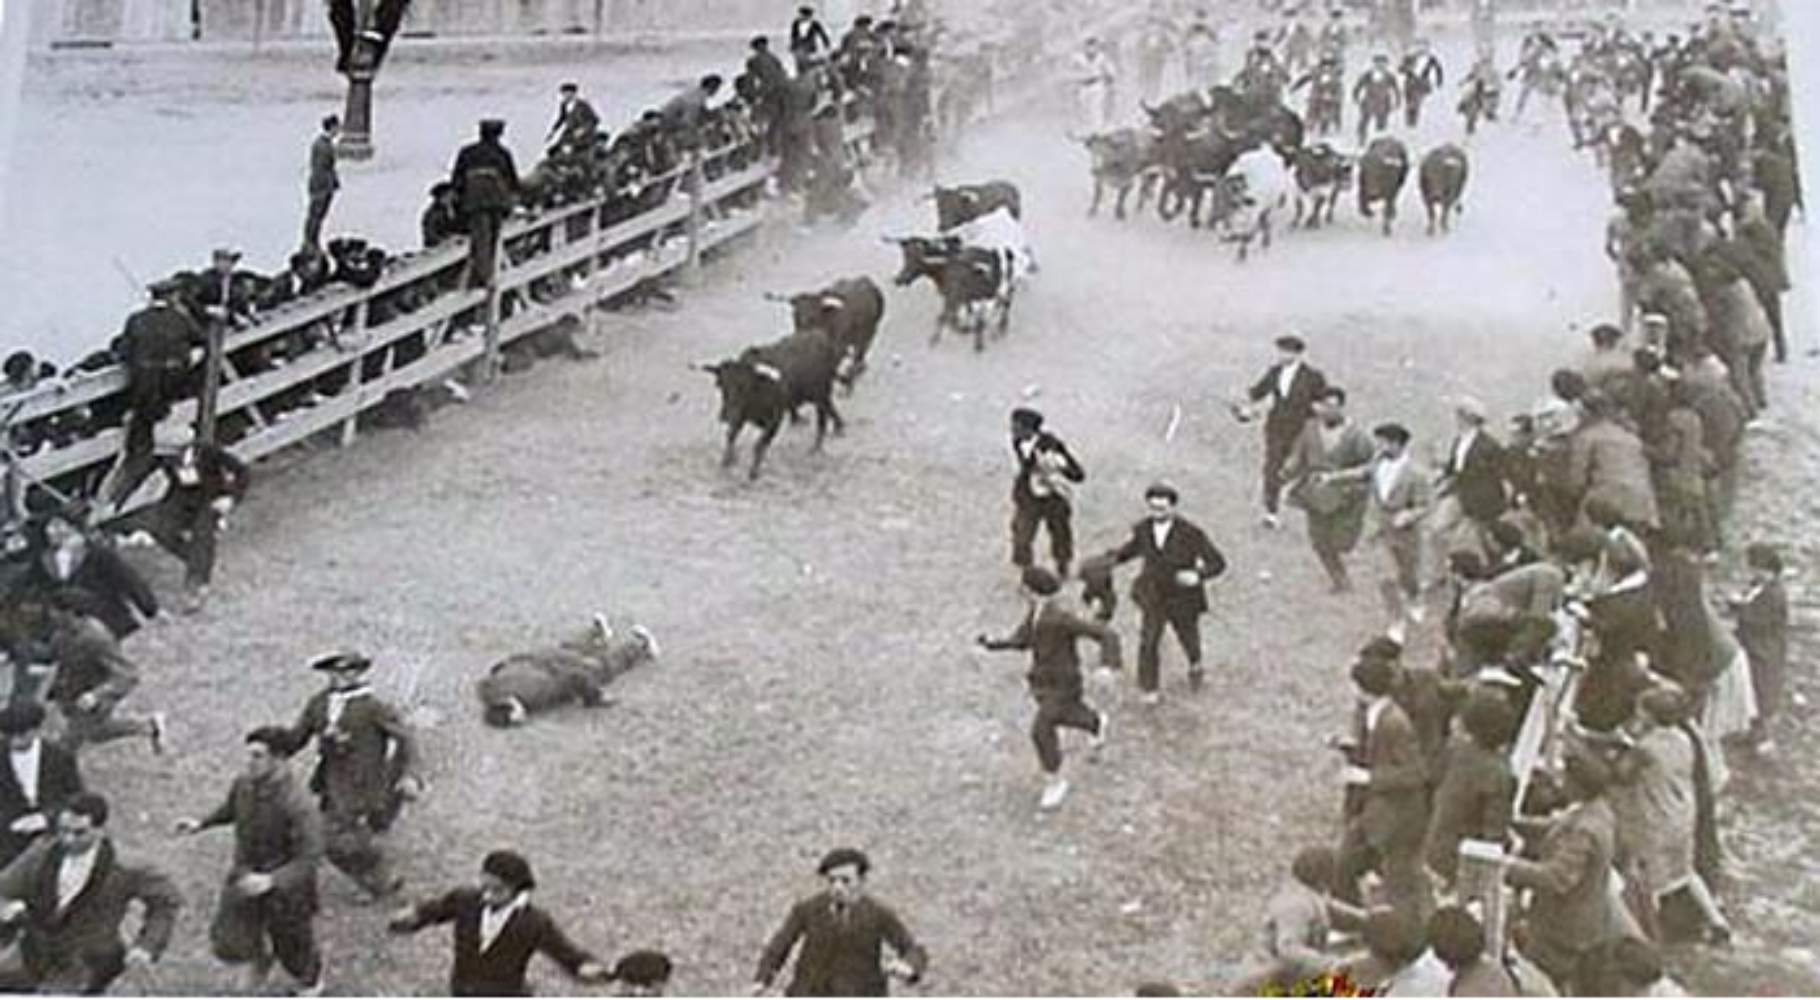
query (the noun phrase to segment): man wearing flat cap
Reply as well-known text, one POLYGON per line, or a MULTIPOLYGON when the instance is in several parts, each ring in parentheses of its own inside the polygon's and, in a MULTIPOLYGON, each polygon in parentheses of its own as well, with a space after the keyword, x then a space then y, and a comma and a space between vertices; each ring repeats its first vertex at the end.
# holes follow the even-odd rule
POLYGON ((570 977, 586 982, 601 982, 610 977, 593 956, 573 943, 547 913, 529 901, 536 884, 529 861, 512 850, 494 850, 483 859, 479 887, 463 887, 395 913, 387 927, 393 934, 408 934, 432 925, 453 924, 454 961, 448 985, 452 996, 530 996, 525 974, 531 957, 539 952, 558 964, 570 977))
POLYGON ((826 854, 816 869, 828 888, 794 905, 784 924, 767 944, 756 971, 754 995, 768 989, 801 940, 793 979, 786 991, 787 996, 857 997, 888 995, 888 976, 898 976, 913 985, 920 980, 929 957, 890 908, 868 896, 863 886, 871 864, 865 854, 853 848, 839 848, 826 854), (881 953, 887 944, 896 955, 886 961, 881 953))
POLYGON ((1264 457, 1262 470, 1264 525, 1273 529, 1279 525, 1280 498, 1284 485, 1282 470, 1327 385, 1325 374, 1305 362, 1306 343, 1294 333, 1278 337, 1275 342, 1278 358, 1249 389, 1250 406, 1234 406, 1234 415, 1244 423, 1256 418, 1258 409, 1267 404, 1264 423, 1264 457))
POLYGON ((389 897, 402 886, 375 837, 393 823, 404 800, 415 798, 422 789, 416 773, 416 739, 410 727, 397 709, 376 695, 366 681, 372 663, 359 653, 337 653, 315 659, 310 668, 329 675, 329 686, 309 700, 296 723, 286 731, 283 746, 288 757, 315 739, 320 757, 308 787, 319 797, 323 817, 327 858, 377 899, 389 897))
POLYGON ((487 288, 493 280, 501 226, 517 205, 520 197, 520 180, 513 158, 501 141, 506 125, 502 119, 483 119, 479 126, 479 139, 459 151, 450 178, 458 208, 470 238, 467 288, 487 288))
POLYGON ((551 154, 563 153, 574 154, 585 152, 593 147, 600 122, 599 117, 589 102, 580 96, 578 83, 564 82, 559 88, 559 105, 558 114, 546 139, 546 147, 551 154))
POLYGON ((1032 737, 1047 783, 1041 799, 1042 809, 1058 808, 1070 787, 1061 773, 1062 755, 1058 731, 1062 726, 1089 732, 1096 750, 1107 738, 1108 720, 1106 713, 1089 708, 1083 700, 1084 688, 1077 645, 1079 638, 1092 638, 1100 644, 1103 668, 1108 673, 1120 667, 1120 644, 1116 632, 1102 624, 1082 619, 1057 605, 1055 599, 1061 588, 1061 578, 1041 567, 1028 567, 1023 571, 1022 588, 1029 610, 1017 630, 1001 640, 979 635, 977 642, 985 650, 1031 650, 1032 664, 1026 679, 1039 708, 1032 724, 1032 737))
POLYGON ((1190 689, 1199 690, 1204 679, 1199 618, 1209 610, 1204 585, 1226 571, 1226 560, 1201 528, 1175 513, 1180 495, 1172 485, 1158 481, 1145 490, 1147 517, 1133 525, 1130 540, 1103 556, 1115 566, 1141 557, 1143 564, 1130 592, 1140 611, 1141 628, 1137 678, 1146 704, 1155 705, 1160 701, 1159 652, 1165 626, 1173 630, 1187 658, 1190 689))
POLYGON ((211 951, 223 963, 245 966, 245 990, 256 995, 262 991, 275 958, 293 980, 291 996, 320 996, 323 988, 323 958, 316 939, 314 922, 318 907, 316 872, 323 848, 321 823, 286 764, 287 733, 282 727, 266 726, 251 730, 245 738, 247 761, 221 805, 202 819, 184 818, 176 822, 176 833, 187 836, 220 826, 232 825, 235 835, 233 862, 222 889, 210 932, 211 951))
POLYGON ((1432 507, 1432 487, 1427 475, 1419 468, 1409 449, 1412 434, 1401 424, 1387 423, 1374 427, 1373 436, 1378 453, 1370 465, 1357 469, 1323 474, 1326 482, 1361 480, 1369 484, 1376 537, 1389 555, 1394 577, 1381 582, 1380 588, 1391 622, 1387 635, 1400 644, 1405 640, 1408 623, 1420 624, 1426 617, 1421 598, 1422 523, 1432 507))
POLYGON ((464 227, 454 195, 455 188, 451 182, 445 180, 434 183, 429 192, 430 203, 420 218, 421 239, 425 249, 431 249, 464 232, 464 227))
POLYGON ((36 839, 50 832, 52 821, 64 804, 84 790, 75 755, 41 737, 47 711, 36 701, 14 699, 0 709, 0 734, 6 741, 7 761, 0 768, 0 865, 10 864, 36 839))

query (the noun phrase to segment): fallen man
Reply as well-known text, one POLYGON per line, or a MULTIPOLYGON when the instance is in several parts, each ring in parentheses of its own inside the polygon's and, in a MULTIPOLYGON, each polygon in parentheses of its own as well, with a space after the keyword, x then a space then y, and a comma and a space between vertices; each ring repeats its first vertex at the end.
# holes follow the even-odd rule
POLYGON ((586 632, 553 648, 512 656, 494 665, 477 686, 485 721, 496 728, 523 725, 531 715, 576 702, 589 707, 604 707, 612 703, 603 695, 606 687, 617 677, 658 656, 658 646, 648 629, 635 625, 625 637, 614 632, 604 615, 596 615, 586 632))

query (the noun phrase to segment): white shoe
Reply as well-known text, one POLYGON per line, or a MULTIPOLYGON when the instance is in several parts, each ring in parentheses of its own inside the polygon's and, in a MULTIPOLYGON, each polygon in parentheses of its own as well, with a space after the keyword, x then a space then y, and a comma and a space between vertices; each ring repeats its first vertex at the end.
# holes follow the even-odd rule
POLYGON ((1386 631, 1386 637, 1402 646, 1406 643, 1407 631, 1405 626, 1401 621, 1390 626, 1386 631))
POLYGON ((1070 787, 1068 781, 1064 778, 1058 776, 1053 778, 1046 784, 1040 800, 1040 808, 1044 810, 1052 810, 1058 808, 1067 796, 1070 787))
POLYGON ((1109 735, 1109 728, 1110 722, 1109 715, 1103 711, 1096 712, 1098 721, 1097 730, 1090 736, 1089 743, 1090 751, 1096 755, 1103 749, 1107 742, 1109 735))

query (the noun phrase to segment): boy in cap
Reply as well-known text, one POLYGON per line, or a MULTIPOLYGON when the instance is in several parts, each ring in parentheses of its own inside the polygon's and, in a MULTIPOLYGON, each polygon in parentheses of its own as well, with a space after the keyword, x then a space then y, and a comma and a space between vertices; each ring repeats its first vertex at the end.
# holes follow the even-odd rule
POLYGON ((1138 679, 1147 706, 1160 703, 1159 652, 1165 626, 1174 631, 1187 659, 1190 688, 1199 691, 1204 681, 1199 618, 1208 611, 1205 583, 1225 573, 1226 559, 1201 528, 1176 513, 1180 493, 1171 484, 1159 481, 1146 488, 1144 496, 1148 515, 1133 526, 1129 541, 1104 555, 1114 566, 1142 557, 1142 566, 1130 592, 1141 613, 1138 679))
POLYGON ((225 801, 205 818, 177 820, 176 831, 183 836, 231 823, 235 832, 234 856, 209 933, 214 957, 230 965, 246 964, 246 990, 255 994, 262 991, 274 958, 294 980, 293 996, 320 996, 323 989, 323 959, 315 937, 314 921, 318 906, 316 871, 322 852, 321 823, 286 765, 287 732, 281 727, 263 726, 246 734, 247 757, 243 772, 235 778, 225 801))
POLYGON ((1014 512, 1011 529, 1013 564, 1026 569, 1033 564, 1033 543, 1038 529, 1047 526, 1057 575, 1066 579, 1074 550, 1070 504, 1072 485, 1084 481, 1085 472, 1060 438, 1043 429, 1044 416, 1036 410, 1020 407, 1011 412, 1011 444, 1017 467, 1012 493, 1014 512))
POLYGON ((320 755, 308 787, 318 795, 323 816, 327 858, 376 898, 388 898, 402 886, 375 837, 390 828, 405 800, 416 798, 422 787, 416 772, 416 737, 398 709, 375 695, 365 678, 372 665, 367 657, 354 653, 337 653, 313 660, 310 669, 329 675, 329 686, 309 700, 295 724, 283 733, 282 751, 289 757, 315 739, 320 755))
POLYGON ((1108 736, 1108 717, 1085 704, 1077 641, 1084 636, 1100 643, 1104 676, 1120 667, 1120 644, 1116 632, 1102 624, 1084 620, 1056 605, 1061 579, 1043 567, 1028 567, 1023 571, 1022 588, 1029 609, 1017 631, 999 640, 981 634, 975 641, 987 651, 1030 650, 1033 662, 1026 679, 1038 707, 1031 731, 1040 766, 1048 779, 1040 803, 1043 810, 1058 808, 1068 793, 1070 783, 1061 775, 1062 757, 1058 728, 1067 727, 1090 733, 1096 751, 1108 736))
POLYGON ((454 962, 448 985, 452 996, 529 996, 526 973, 531 956, 540 952, 560 966, 571 977, 584 982, 601 982, 610 977, 591 954, 573 944, 547 913, 529 901, 536 884, 529 861, 512 850, 494 850, 483 859, 479 886, 457 888, 438 898, 406 908, 394 914, 387 927, 393 934, 409 934, 430 925, 453 923, 454 962))
POLYGON ((888 976, 896 976, 913 985, 920 980, 929 958, 892 909, 870 897, 864 889, 871 862, 863 852, 853 848, 838 848, 826 854, 816 868, 828 888, 793 905, 785 923, 766 945, 755 974, 754 994, 769 988, 800 940, 802 944, 787 996, 888 996, 888 976), (880 962, 884 945, 889 945, 896 957, 880 962))
POLYGON ((0 736, 4 736, 9 766, 0 767, 0 867, 12 863, 34 840, 50 831, 51 823, 64 804, 85 790, 75 755, 41 737, 47 712, 36 700, 14 699, 0 709, 0 736))

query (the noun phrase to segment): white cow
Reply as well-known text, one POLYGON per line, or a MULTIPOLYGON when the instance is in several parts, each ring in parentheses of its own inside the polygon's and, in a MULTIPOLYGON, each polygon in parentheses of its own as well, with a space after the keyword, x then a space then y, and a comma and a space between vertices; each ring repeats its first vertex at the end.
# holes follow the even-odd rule
POLYGON ((1228 209, 1223 213, 1219 228, 1224 241, 1238 243, 1238 260, 1246 260, 1252 239, 1259 238, 1263 249, 1270 247, 1273 218, 1288 206, 1295 189, 1292 173, 1280 155, 1268 146, 1243 154, 1233 163, 1222 183, 1228 209))

